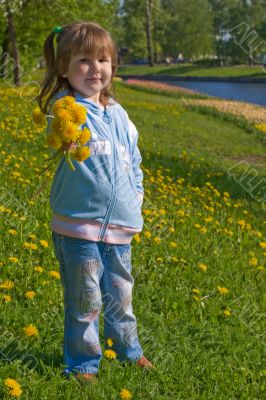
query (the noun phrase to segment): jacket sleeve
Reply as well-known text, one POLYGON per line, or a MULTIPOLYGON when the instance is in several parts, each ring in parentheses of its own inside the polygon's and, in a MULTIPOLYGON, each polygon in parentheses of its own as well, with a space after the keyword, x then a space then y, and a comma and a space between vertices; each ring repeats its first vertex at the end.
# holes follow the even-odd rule
POLYGON ((129 120, 129 132, 131 147, 131 156, 133 169, 136 181, 137 188, 139 200, 140 200, 141 204, 143 203, 144 192, 143 183, 143 173, 140 167, 140 162, 141 164, 142 159, 138 146, 138 139, 139 135, 137 130, 135 126, 132 122, 133 121, 129 120))

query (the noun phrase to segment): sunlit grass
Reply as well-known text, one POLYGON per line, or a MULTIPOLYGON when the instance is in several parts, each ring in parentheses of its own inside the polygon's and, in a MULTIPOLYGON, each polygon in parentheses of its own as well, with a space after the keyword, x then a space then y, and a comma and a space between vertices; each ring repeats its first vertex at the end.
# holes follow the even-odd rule
MULTIPOLYGON (((0 394, 6 400, 11 397, 3 379, 15 379, 21 387, 23 399, 118 399, 122 389, 128 389, 133 395, 133 399, 218 399, 263 399, 265 392, 265 366, 262 359, 265 331, 263 316, 265 309, 266 218, 260 199, 254 200, 255 192, 248 191, 243 182, 232 178, 227 170, 236 164, 234 157, 255 156, 251 165, 257 172, 258 183, 265 175, 265 163, 257 165, 256 159, 265 155, 265 147, 257 138, 234 124, 184 108, 178 100, 170 97, 138 92, 117 83, 115 92, 137 127, 140 135, 139 144, 143 158, 145 198, 143 206, 144 231, 133 239, 133 275, 135 279, 133 305, 138 321, 139 336, 146 356, 156 365, 155 371, 144 371, 133 365, 123 365, 114 359, 102 359, 98 384, 82 386, 75 380, 65 381, 62 376, 63 306, 62 289, 58 273, 58 265, 53 253, 50 235, 49 185, 38 197, 34 197, 37 190, 49 176, 38 177, 44 161, 51 153, 44 146, 44 133, 33 125, 31 114, 34 104, 26 101, 16 91, 1 90, 1 137, 0 158, 2 167, 1 180, 1 229, 2 235, 0 264, 1 334, 0 394)), ((103 338, 103 322, 101 317, 101 341, 103 338)))

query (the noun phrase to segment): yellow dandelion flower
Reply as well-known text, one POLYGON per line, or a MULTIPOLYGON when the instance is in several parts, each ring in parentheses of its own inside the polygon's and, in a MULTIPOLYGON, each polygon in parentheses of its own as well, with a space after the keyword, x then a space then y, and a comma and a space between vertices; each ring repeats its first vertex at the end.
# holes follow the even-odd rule
POLYGON ((193 291, 191 292, 198 294, 200 293, 200 290, 196 288, 195 288, 191 290, 193 291))
POLYGON ((63 108, 69 108, 71 109, 75 103, 75 98, 72 96, 65 96, 60 99, 56 100, 52 108, 52 112, 54 116, 57 116, 57 113, 63 108))
POLYGON ((162 257, 158 257, 155 259, 159 262, 162 262, 163 260, 163 258, 162 257))
POLYGON ((252 257, 249 261, 249 265, 253 266, 257 266, 258 263, 258 259, 256 257, 252 257))
POLYGON ((2 297, 1 297, 3 301, 8 302, 10 302, 12 299, 13 298, 9 295, 2 295, 2 297))
POLYGON ((208 266, 203 263, 199 263, 198 265, 199 269, 201 269, 204 273, 206 271, 208 267, 206 267, 208 266))
POLYGON ((230 310, 226 309, 223 311, 224 316, 229 317, 227 316, 231 316, 231 314, 230 310))
POLYGON ((46 120, 45 116, 42 112, 39 107, 38 107, 34 109, 32 116, 33 116, 33 120, 35 124, 41 126, 39 127, 44 127, 46 124, 46 120))
POLYGON ((88 128, 84 128, 81 132, 79 137, 78 138, 79 143, 82 145, 86 144, 90 139, 91 137, 91 133, 89 129, 88 128))
POLYGON ((29 236, 28 237, 32 240, 36 240, 36 235, 34 234, 29 234, 29 236))
POLYGON ((156 245, 160 244, 161 240, 160 237, 155 237, 153 240, 155 244, 158 244, 156 245))
POLYGON ((83 147, 79 147, 71 151, 71 157, 76 160, 80 162, 81 162, 87 159, 90 155, 90 149, 88 147, 84 146, 83 147))
POLYGON ((48 246, 48 242, 45 240, 39 240, 39 242, 43 247, 47 248, 48 246))
POLYGON ((110 347, 114 346, 113 345, 113 340, 110 338, 109 337, 106 341, 107 345, 110 347))
POLYGON ((150 237, 152 236, 150 231, 144 231, 143 235, 144 233, 144 237, 146 237, 148 239, 152 238, 150 237))
POLYGON ((9 261, 16 263, 19 261, 17 257, 11 256, 9 257, 9 261))
POLYGON ((36 266, 32 268, 37 272, 42 273, 43 272, 43 268, 40 266, 36 266))
POLYGON ((4 281, 1 285, 0 283, 0 288, 7 289, 12 289, 14 286, 14 282, 10 281, 11 280, 8 280, 4 281))
POLYGON ((261 131, 262 132, 266 133, 266 124, 256 124, 255 126, 257 130, 261 131))
POLYGON ((230 291, 225 287, 223 287, 217 286, 217 289, 219 293, 223 295, 224 294, 226 294, 230 291))
POLYGON ((56 111, 55 116, 55 117, 60 119, 61 120, 65 122, 65 121, 69 121, 74 122, 71 110, 69 110, 65 108, 60 108, 56 111))
POLYGON ((202 227, 201 229, 200 227, 200 231, 203 235, 204 234, 207 232, 207 228, 206 227, 202 227))
POLYGON ((120 398, 123 400, 131 400, 133 397, 132 393, 128 390, 126 389, 122 389, 120 392, 120 398))
POLYGON ((20 384, 15 380, 10 378, 6 378, 4 381, 4 385, 9 388, 9 396, 14 397, 20 397, 22 393, 22 390, 20 384))
POLYGON ((37 336, 39 332, 38 333, 38 329, 32 324, 29 324, 29 325, 23 328, 23 331, 25 335, 29 337, 33 336, 37 336))
POLYGON ((83 125, 86 121, 87 111, 85 107, 79 104, 74 103, 76 104, 72 107, 72 114, 73 122, 78 125, 83 125))
POLYGON ((47 145, 52 148, 55 149, 59 149, 62 145, 62 140, 59 136, 54 133, 50 133, 52 134, 47 135, 46 140, 47 145))
POLYGON ((177 262, 178 262, 178 261, 177 257, 173 256, 171 257, 172 261, 177 262))
POLYGON ((139 243, 141 242, 141 239, 139 234, 135 234, 133 237, 136 242, 139 243))
POLYGON ((25 297, 29 299, 33 299, 35 297, 36 293, 33 291, 28 291, 25 293, 25 297))
POLYGON ((52 277, 56 279, 60 279, 60 273, 57 271, 49 271, 49 275, 52 277))
POLYGON ((266 242, 260 242, 259 245, 262 249, 266 249, 266 242))
POLYGON ((28 249, 36 250, 38 247, 36 244, 27 242, 24 242, 23 246, 28 249))
POLYGON ((194 295, 193 294, 193 298, 195 301, 199 301, 200 299, 198 296, 194 295))
POLYGON ((174 242, 170 242, 169 245, 170 248, 176 248, 177 246, 178 245, 174 242))
POLYGON ((8 233, 12 235, 16 235, 17 233, 18 232, 14 229, 10 229, 9 228, 8 233))
POLYGON ((237 223, 241 228, 244 228, 246 225, 246 221, 242 220, 238 220, 237 223))
POLYGON ((104 351, 104 356, 109 359, 115 359, 116 357, 116 352, 112 350, 109 349, 104 351))
POLYGON ((75 142, 78 137, 80 132, 76 125, 73 122, 69 121, 65 121, 63 129, 61 129, 60 134, 61 139, 66 143, 70 143, 75 142))

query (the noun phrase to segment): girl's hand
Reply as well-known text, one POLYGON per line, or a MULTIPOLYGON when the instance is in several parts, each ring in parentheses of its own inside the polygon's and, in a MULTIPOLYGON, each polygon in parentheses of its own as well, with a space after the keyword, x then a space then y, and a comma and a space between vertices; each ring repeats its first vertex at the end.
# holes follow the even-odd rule
POLYGON ((73 142, 69 143, 63 142, 62 146, 61 146, 60 150, 65 151, 69 151, 67 150, 74 149, 76 146, 77 145, 73 142))

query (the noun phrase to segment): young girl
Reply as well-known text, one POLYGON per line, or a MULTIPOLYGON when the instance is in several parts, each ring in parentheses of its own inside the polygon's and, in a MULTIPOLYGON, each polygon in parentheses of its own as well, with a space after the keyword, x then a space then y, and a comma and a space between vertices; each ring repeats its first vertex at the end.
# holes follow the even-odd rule
MULTIPOLYGON (((91 154, 87 160, 81 163, 74 161, 75 171, 70 170, 65 158, 61 159, 53 180, 50 197, 50 203, 53 215, 51 223, 52 235, 56 256, 60 264, 60 272, 64 293, 64 372, 67 376, 71 371, 79 378, 93 379, 97 373, 102 355, 99 339, 99 315, 103 304, 104 308, 104 337, 110 348, 115 351, 119 361, 128 360, 134 362, 142 367, 154 367, 145 357, 138 339, 136 321, 132 308, 132 290, 134 282, 131 272, 131 242, 133 235, 142 230, 143 224, 141 209, 143 198, 143 174, 140 168, 141 156, 137 145, 138 133, 126 112, 110 93, 109 88, 116 71, 117 59, 115 46, 108 32, 96 23, 76 22, 63 27, 56 27, 45 40, 44 53, 47 69, 39 99, 39 104, 44 113, 49 114, 54 101, 64 96, 73 96, 78 103, 86 107, 87 113, 86 125, 92 134, 88 144, 91 154)), ((63 150, 67 150, 71 145, 64 145, 63 150)))

